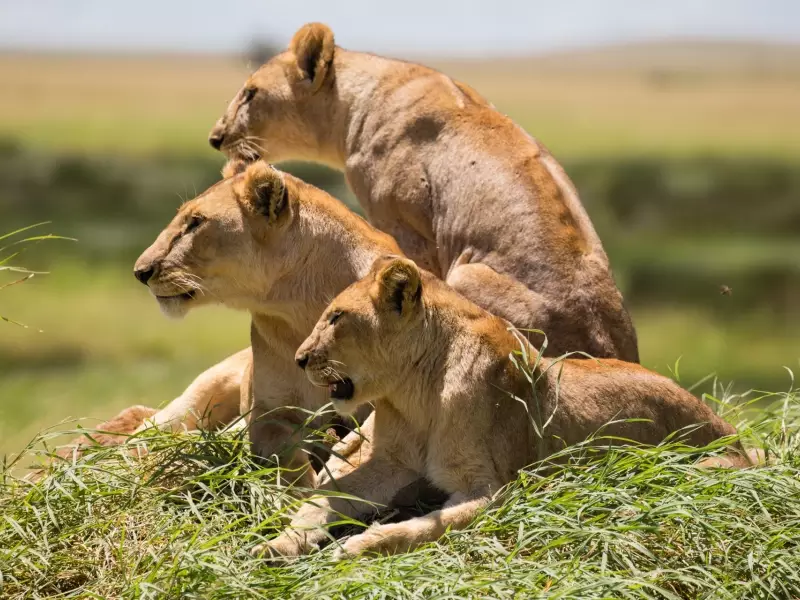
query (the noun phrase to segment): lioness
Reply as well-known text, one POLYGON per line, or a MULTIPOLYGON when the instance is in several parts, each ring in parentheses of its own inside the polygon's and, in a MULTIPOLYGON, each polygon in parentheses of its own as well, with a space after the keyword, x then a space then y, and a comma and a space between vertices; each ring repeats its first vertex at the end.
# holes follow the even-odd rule
POLYGON ((271 59, 249 78, 210 133, 210 144, 230 157, 251 158, 258 156, 273 162, 291 159, 318 161, 344 171, 349 184, 373 225, 395 237, 404 252, 478 305, 524 329, 542 329, 549 338, 546 355, 575 351, 639 362, 634 328, 613 280, 604 249, 567 175, 546 149, 469 87, 425 66, 343 49, 335 45, 332 31, 323 24, 307 24, 295 34, 287 50, 271 59))
MULTIPOLYGON (((341 519, 341 515, 360 518, 370 513, 374 504, 387 502, 399 488, 423 475, 451 496, 442 510, 395 524, 377 524, 346 541, 340 551, 350 555, 366 551, 389 553, 408 550, 440 536, 449 528, 464 528, 502 486, 515 478, 518 470, 597 433, 646 444, 656 444, 682 428, 689 444, 701 446, 737 432, 706 405, 668 379, 635 364, 614 360, 543 359, 506 321, 475 305, 406 258, 391 257, 378 260, 367 276, 336 296, 295 356, 313 384, 328 389, 336 410, 347 415, 366 402, 375 405, 371 454, 345 476, 321 486, 365 499, 366 503, 324 495, 301 507, 288 530, 258 549, 289 556, 305 552, 327 536, 321 526, 341 519), (523 344, 525 351, 516 356, 521 361, 527 356, 535 386, 509 357, 523 344)), ((737 444, 730 462, 747 463, 737 444)))
MULTIPOLYGON (((260 161, 248 166, 243 173, 229 172, 228 177, 181 206, 177 215, 135 263, 135 276, 150 289, 165 314, 179 318, 192 308, 212 302, 251 312, 251 350, 243 350, 200 377, 187 392, 152 418, 161 427, 175 427, 187 418, 191 427, 198 415, 206 416, 205 427, 215 427, 250 409, 249 434, 255 453, 266 458, 300 439, 306 412, 280 409, 289 406, 315 412, 328 402, 326 392, 311 385, 294 366, 294 353, 332 297, 365 274, 378 256, 400 250, 392 237, 378 231, 326 193, 260 161), (241 382, 243 390, 241 407, 238 389, 241 382)), ((288 465, 302 467, 306 462, 306 455, 298 450, 288 465)), ((314 484, 309 473, 302 483, 314 484)))

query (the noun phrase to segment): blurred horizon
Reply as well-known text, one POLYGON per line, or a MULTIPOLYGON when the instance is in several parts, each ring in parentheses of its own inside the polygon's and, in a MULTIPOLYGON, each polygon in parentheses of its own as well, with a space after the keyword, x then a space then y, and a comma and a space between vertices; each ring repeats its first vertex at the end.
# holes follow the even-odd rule
POLYGON ((0 1, 0 50, 164 52, 238 53, 257 41, 285 47, 295 30, 306 21, 325 21, 334 31, 339 45, 352 49, 412 56, 475 57, 524 55, 654 40, 706 40, 727 42, 800 44, 800 4, 789 0, 674 0, 670 2, 632 3, 626 0, 563 0, 558 2, 499 0, 489 3, 482 0, 409 0, 396 4, 376 3, 369 0, 326 1, 311 0, 301 3, 281 3, 258 0, 174 0, 170 2, 151 0, 124 3, 99 0, 42 0, 26 3, 0 1))

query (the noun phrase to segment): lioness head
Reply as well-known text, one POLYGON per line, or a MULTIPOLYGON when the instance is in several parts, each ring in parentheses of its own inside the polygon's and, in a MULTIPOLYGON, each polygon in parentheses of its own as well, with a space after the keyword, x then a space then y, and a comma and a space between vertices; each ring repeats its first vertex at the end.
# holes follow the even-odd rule
POLYGON ((305 158, 323 160, 337 153, 336 145, 324 136, 315 123, 329 123, 334 119, 330 97, 335 45, 332 31, 324 24, 312 23, 304 26, 296 32, 287 50, 275 56, 250 76, 213 128, 209 136, 210 144, 230 157, 251 160, 259 157, 274 162, 292 158, 305 158))
POLYGON ((390 392, 400 379, 406 376, 403 362, 409 355, 409 346, 422 341, 414 339, 414 325, 425 319, 422 297, 422 276, 417 266, 407 258, 390 257, 376 260, 369 274, 346 289, 328 306, 310 335, 298 349, 295 360, 315 386, 327 387, 337 412, 351 414, 359 405, 375 401, 390 392))
POLYGON ((194 306, 209 303, 222 303, 237 308, 247 309, 252 299, 268 293, 273 283, 290 262, 302 240, 292 225, 297 209, 297 190, 303 183, 280 172, 264 162, 256 162, 245 169, 243 164, 229 164, 223 174, 228 176, 197 197, 184 203, 172 221, 135 263, 134 274, 139 281, 148 286, 164 313, 173 317, 182 317, 194 306))

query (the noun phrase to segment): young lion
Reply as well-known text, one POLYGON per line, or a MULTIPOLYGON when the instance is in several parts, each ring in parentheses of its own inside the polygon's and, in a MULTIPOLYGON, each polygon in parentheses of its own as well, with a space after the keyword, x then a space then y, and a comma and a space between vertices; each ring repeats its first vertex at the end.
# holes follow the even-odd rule
POLYGON ((639 362, 635 332, 614 281, 604 249, 567 175, 546 149, 469 87, 427 67, 336 47, 332 31, 323 24, 307 24, 296 33, 287 51, 277 55, 250 76, 210 133, 210 144, 230 157, 250 158, 257 156, 275 162, 290 159, 318 161, 344 171, 348 182, 372 224, 393 236, 407 255, 480 306, 522 328, 543 330, 549 337, 548 356, 570 351, 639 362))
MULTIPOLYGON (((464 528, 503 485, 514 479, 519 469, 598 433, 645 444, 656 444, 684 427, 687 442, 698 447, 737 432, 706 405, 668 379, 635 364, 610 359, 553 361, 539 358, 535 350, 511 331, 509 323, 472 303, 406 258, 391 257, 378 260, 367 276, 342 292, 327 308, 308 339, 298 348, 296 359, 314 385, 327 388, 337 411, 347 415, 365 403, 375 404, 371 455, 338 480, 321 486, 377 503, 386 502, 398 488, 422 475, 451 496, 442 510, 399 523, 375 525, 345 542, 341 551, 350 555, 368 551, 388 553, 406 551, 442 535, 449 528, 464 528), (521 347, 524 342, 536 383, 535 390, 509 357, 521 347)), ((361 518, 375 505, 324 495, 301 507, 287 531, 258 549, 289 556, 304 552, 326 537, 320 526, 340 519, 340 514, 361 518)), ((734 453, 731 462, 747 462, 734 453)))
MULTIPOLYGON (((243 350, 200 377, 187 392, 152 418, 160 427, 177 427, 185 419, 193 423, 197 415, 206 415, 205 427, 214 427, 250 410, 249 433, 255 454, 267 457, 294 443, 303 435, 301 426, 309 412, 285 409, 290 406, 315 412, 328 402, 326 393, 312 386, 293 364, 294 353, 332 297, 367 273, 374 260, 383 254, 401 251, 391 237, 378 231, 327 193, 258 161, 241 173, 227 177, 181 207, 177 215, 136 262, 135 276, 148 287, 167 316, 182 317, 192 308, 214 302, 252 313, 251 349, 243 350), (240 407, 239 384, 243 387, 240 407)), ((306 455, 298 450, 289 466, 305 466, 306 455)), ((311 474, 303 482, 312 485, 311 474)))

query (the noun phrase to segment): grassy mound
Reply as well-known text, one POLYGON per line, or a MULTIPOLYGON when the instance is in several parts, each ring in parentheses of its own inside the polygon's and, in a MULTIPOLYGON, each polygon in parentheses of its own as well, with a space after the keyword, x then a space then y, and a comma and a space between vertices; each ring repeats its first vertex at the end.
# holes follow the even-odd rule
POLYGON ((800 596, 800 422, 799 392, 750 398, 772 406, 745 423, 727 401, 719 404, 726 417, 737 422, 749 445, 763 446, 770 457, 770 465, 741 471, 695 468, 698 453, 674 443, 654 448, 624 448, 591 459, 588 447, 570 449, 584 458, 551 472, 526 469, 466 531, 453 532, 411 554, 333 561, 332 544, 313 555, 275 566, 249 555, 251 546, 275 534, 296 501, 280 482, 281 470, 252 462, 246 441, 231 433, 190 435, 145 434, 149 453, 138 458, 129 447, 92 449, 79 458, 62 461, 36 483, 18 478, 20 465, 35 453, 31 450, 3 468, 0 502, 0 598, 64 597, 345 598, 795 598, 800 596))

